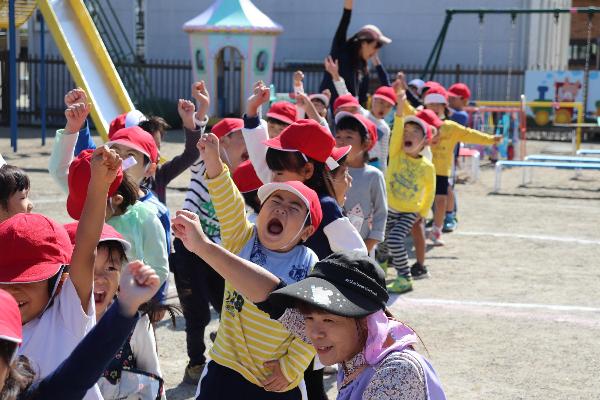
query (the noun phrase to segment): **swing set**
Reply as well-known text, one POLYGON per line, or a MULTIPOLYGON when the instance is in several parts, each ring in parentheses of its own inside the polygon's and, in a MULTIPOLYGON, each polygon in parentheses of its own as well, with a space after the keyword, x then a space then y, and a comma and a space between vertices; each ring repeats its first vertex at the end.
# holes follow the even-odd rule
MULTIPOLYGON (((448 30, 454 16, 462 14, 469 15, 477 15, 479 19, 479 36, 476 98, 476 107, 469 107, 464 109, 469 113, 473 128, 493 134, 501 134, 505 136, 505 140, 500 147, 486 150, 494 160, 498 156, 507 159, 523 159, 526 155, 525 143, 526 121, 525 107, 548 107, 548 103, 532 102, 527 102, 522 94, 519 101, 511 101, 511 92, 516 36, 517 16, 521 14, 553 14, 555 26, 558 26, 560 14, 584 14, 588 15, 586 54, 584 72, 583 103, 577 102, 564 103, 559 101, 551 103, 553 110, 566 109, 575 110, 577 119, 574 141, 575 148, 579 149, 581 141, 581 126, 584 121, 585 113, 585 106, 588 100, 591 36, 594 15, 600 12, 600 7, 587 7, 575 8, 536 9, 447 9, 445 20, 427 61, 420 79, 433 81, 448 30), (506 15, 510 17, 510 27, 505 101, 482 101, 482 94, 484 19, 487 14, 506 15)), ((558 41, 559 30, 555 29, 555 40, 558 41)))

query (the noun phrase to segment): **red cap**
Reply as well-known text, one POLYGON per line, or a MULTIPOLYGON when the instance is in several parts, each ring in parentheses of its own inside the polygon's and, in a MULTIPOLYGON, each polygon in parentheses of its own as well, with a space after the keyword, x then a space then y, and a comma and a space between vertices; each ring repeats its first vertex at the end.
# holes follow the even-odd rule
POLYGON ((351 151, 352 146, 348 144, 348 146, 339 147, 335 147, 332 151, 331 156, 336 162, 338 162, 351 151))
POLYGON ((387 86, 380 86, 375 92, 373 96, 373 98, 378 98, 389 103, 393 105, 396 105, 396 94, 395 90, 391 87, 387 86))
POLYGON ((212 127, 211 132, 219 138, 222 138, 237 130, 241 130, 244 125, 243 119, 237 118, 224 118, 212 127))
POLYGON ((0 283, 29 283, 47 280, 57 274, 62 266, 70 263, 73 248, 68 234, 62 225, 40 214, 26 213, 19 213, 0 224, 0 241, 5 249, 10 249, 10 251, 5 251, 0 258, 0 283))
POLYGON ((427 90, 433 87, 438 87, 436 86, 442 87, 444 86, 440 83, 436 81, 428 81, 424 83, 423 88, 425 90, 427 90))
POLYGON ((403 119, 405 124, 410 122, 418 124, 423 130, 426 138, 427 142, 430 142, 432 138, 433 134, 431 125, 430 125, 422 119, 415 116, 409 116, 403 119))
POLYGON ((257 190, 263 185, 262 181, 258 177, 254 168, 250 161, 251 160, 246 160, 238 165, 238 167, 233 171, 232 178, 238 189, 242 193, 246 193, 257 190))
POLYGON ((22 343, 22 322, 17 302, 7 291, 0 289, 0 339, 18 344, 22 343))
POLYGON ((272 104, 269 110, 266 115, 267 117, 275 119, 290 125, 296 121, 297 115, 296 106, 290 102, 284 101, 280 101, 272 104))
POLYGON ((149 158, 150 162, 157 163, 159 159, 158 149, 155 141, 152 135, 137 126, 124 128, 116 132, 112 137, 110 141, 105 144, 110 147, 115 144, 119 144, 140 152, 149 158))
MULTIPOLYGON (((129 242, 125 240, 123 236, 119 233, 111 226, 105 223, 102 230, 99 242, 116 241, 120 243, 123 247, 125 252, 127 252, 132 248, 129 242)), ((75 241, 77 228, 79 221, 70 223, 63 225, 69 236, 71 242, 74 247, 75 245, 75 241)))
POLYGON ((133 110, 126 113, 124 113, 118 116, 110 123, 108 135, 109 140, 112 140, 112 136, 121 129, 136 126, 141 122, 147 120, 146 116, 142 112, 138 110, 133 110))
POLYGON ((334 113, 341 107, 347 106, 351 106, 360 107, 360 103, 358 101, 353 95, 349 94, 345 94, 336 98, 334 102, 334 113))
POLYGON ((314 190, 308 187, 303 183, 299 181, 288 181, 286 182, 274 182, 263 185, 258 191, 258 196, 261 204, 272 194, 277 191, 282 190, 290 192, 298 196, 306 206, 309 211, 311 224, 314 228, 316 232, 322 220, 322 211, 318 195, 314 190))
POLYGON ((330 155, 335 144, 335 140, 330 132, 323 126, 313 120, 302 119, 286 127, 279 136, 265 141, 264 144, 271 148, 284 151, 297 151, 301 153, 306 157, 309 157, 319 162, 326 163, 331 159, 330 155))
MULTIPOLYGON (((89 149, 81 152, 72 162, 69 167, 68 182, 68 186, 69 192, 67 200, 67 210, 69 214, 73 219, 78 220, 81 216, 87 194, 89 182, 91 178, 91 160, 94 149, 89 149)), ((117 175, 110 187, 108 193, 109 197, 113 196, 117 191, 123 179, 123 173, 120 167, 117 175)), ((149 134, 144 131, 145 135, 151 138, 149 134)))
POLYGON ((429 87, 429 88, 425 94, 423 101, 424 104, 448 104, 448 96, 447 92, 443 87, 438 85, 439 86, 433 86, 429 87))
POLYGON ((449 87, 448 91, 448 95, 454 97, 458 97, 462 98, 466 100, 470 99, 471 95, 471 92, 469 88, 466 84, 462 83, 456 83, 449 87))
POLYGON ((416 113, 416 117, 420 118, 421 119, 430 125, 438 129, 443 125, 443 122, 436 113, 432 110, 428 109, 424 109, 416 113))
POLYGON ((377 142, 377 128, 375 124, 366 117, 359 113, 351 113, 346 111, 342 111, 337 113, 335 117, 335 121, 336 125, 341 119, 346 118, 353 118, 357 120, 364 127, 366 131, 369 136, 370 142, 369 151, 374 147, 377 142))

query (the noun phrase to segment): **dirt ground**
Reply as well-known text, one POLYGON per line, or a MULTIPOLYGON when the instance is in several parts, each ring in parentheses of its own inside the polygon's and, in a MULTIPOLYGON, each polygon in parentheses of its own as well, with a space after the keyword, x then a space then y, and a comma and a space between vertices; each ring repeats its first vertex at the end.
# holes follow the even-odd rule
MULTIPOLYGON (((584 172, 577 177, 573 171, 548 169, 536 170, 531 185, 521 186, 522 170, 504 170, 501 192, 493 195, 494 169, 484 162, 479 182, 458 186, 459 210, 459 226, 456 232, 445 236, 446 246, 428 250, 427 258, 432 278, 416 282, 413 293, 390 299, 391 309, 418 332, 426 348, 421 348, 436 368, 449 399, 600 399, 600 341, 600 263, 600 172, 584 172)), ((9 163, 23 167, 31 177, 35 210, 64 222, 69 220, 65 207, 66 197, 50 179, 46 169, 53 141, 42 147, 34 131, 22 129, 18 154, 10 150, 7 130, 0 131, 0 151, 9 163)), ((176 329, 164 320, 157 330, 160 357, 169 399, 192 399, 195 388, 180 383, 187 362, 183 319, 178 317, 176 329)), ((167 204, 173 212, 182 204, 189 177, 186 173, 170 184, 167 204)), ((528 142, 529 153, 568 154, 570 144, 550 142, 528 142)), ((174 132, 169 134, 162 153, 169 157, 181 150, 182 134, 174 132)), ((335 383, 329 377, 327 385, 331 399, 335 398, 335 383)), ((214 318, 206 334, 217 327, 214 318)))

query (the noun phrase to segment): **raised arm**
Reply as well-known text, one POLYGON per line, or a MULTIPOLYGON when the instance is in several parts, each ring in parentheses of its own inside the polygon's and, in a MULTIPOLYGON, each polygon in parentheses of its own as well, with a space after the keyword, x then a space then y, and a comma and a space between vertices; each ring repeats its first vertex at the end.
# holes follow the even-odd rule
POLYGON ((330 74, 335 89, 339 97, 340 96, 351 93, 348 90, 344 80, 339 73, 339 64, 337 59, 334 60, 331 55, 326 57, 324 64, 326 70, 330 74))
POLYGON ((206 124, 199 126, 196 125, 194 115, 196 112, 194 104, 190 100, 179 99, 178 104, 178 112, 182 120, 185 134, 185 145, 182 153, 174 157, 160 166, 157 170, 155 177, 157 186, 166 186, 172 180, 188 169, 192 164, 198 160, 199 154, 196 144, 200 138, 206 124))
POLYGON ((267 146, 263 142, 269 139, 267 123, 259 118, 258 111, 261 106, 269 101, 270 95, 270 89, 265 86, 263 82, 259 81, 254 86, 254 91, 248 100, 246 113, 244 116, 244 127, 242 131, 249 157, 250 160, 258 176, 263 183, 269 183, 272 179, 272 173, 267 164, 266 159, 267 146))
POLYGON ((85 122, 90 110, 90 105, 87 103, 75 103, 67 106, 65 113, 67 121, 65 128, 56 132, 56 136, 50 158, 48 170, 53 179, 65 193, 68 193, 68 170, 74 156, 74 153, 78 139, 78 133, 81 127, 85 122))
POLYGON ((404 90, 400 89, 397 92, 397 103, 396 112, 394 120, 393 129, 391 136, 389 148, 389 155, 390 159, 396 157, 401 153, 403 146, 404 122, 404 105, 406 102, 406 98, 404 90))
POLYGON ((114 150, 109 150, 105 145, 94 151, 91 161, 91 177, 85 202, 77 229, 74 248, 69 269, 70 278, 78 294, 83 309, 87 311, 92 291, 94 276, 94 265, 96 248, 98 244, 105 219, 106 203, 109 188, 117 174, 121 164, 121 160, 114 150))
POLYGON ((343 46, 347 39, 347 33, 349 25, 350 24, 353 5, 353 0, 344 0, 344 7, 342 16, 332 42, 331 54, 336 54, 339 48, 343 46))
POLYGON ((243 295, 254 303, 265 301, 270 293, 277 287, 280 281, 277 277, 265 269, 249 261, 243 259, 226 250, 221 246, 210 241, 203 232, 197 214, 184 210, 178 210, 172 222, 172 226, 175 236, 183 242, 186 248, 206 261, 210 266, 243 295))

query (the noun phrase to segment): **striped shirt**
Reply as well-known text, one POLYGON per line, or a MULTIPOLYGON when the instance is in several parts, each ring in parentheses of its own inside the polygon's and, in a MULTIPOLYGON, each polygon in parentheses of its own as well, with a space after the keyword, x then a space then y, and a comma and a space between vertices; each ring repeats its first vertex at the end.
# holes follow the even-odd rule
MULTIPOLYGON (((273 320, 226 282, 220 323, 216 340, 210 352, 210 356, 214 361, 239 373, 252 383, 262 387, 261 382, 270 376, 271 370, 264 368, 264 361, 279 360, 282 372, 290 384, 284 391, 288 391, 298 386, 302 380, 304 371, 310 363, 315 353, 314 348, 292 334, 278 321, 273 320)), ((316 255, 310 249, 300 245, 285 253, 274 252, 263 247, 257 237, 255 227, 247 220, 243 198, 233 182, 226 167, 221 175, 207 181, 215 209, 221 223, 221 232, 222 246, 228 250, 265 268, 286 282, 292 283, 304 278, 317 259, 316 255)))
POLYGON ((205 176, 206 168, 203 160, 200 158, 190 168, 192 174, 191 177, 183 208, 192 212, 196 213, 199 217, 203 230, 208 237, 214 242, 220 243, 220 226, 207 186, 205 176))

